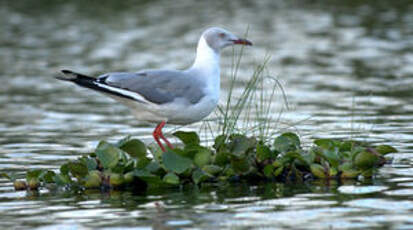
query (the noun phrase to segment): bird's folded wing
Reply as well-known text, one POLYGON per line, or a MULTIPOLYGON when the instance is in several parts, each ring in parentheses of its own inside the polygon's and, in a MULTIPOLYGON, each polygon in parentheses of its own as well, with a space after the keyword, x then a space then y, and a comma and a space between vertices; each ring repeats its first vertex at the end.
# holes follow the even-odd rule
POLYGON ((171 102, 177 99, 181 99, 185 100, 189 103, 194 104, 201 100, 204 95, 203 89, 204 85, 197 78, 189 76, 187 73, 179 71, 165 70, 148 70, 135 73, 110 73, 102 75, 97 79, 97 83, 102 87, 110 87, 110 89, 129 97, 134 97, 138 101, 146 101, 157 104, 162 104, 171 102))

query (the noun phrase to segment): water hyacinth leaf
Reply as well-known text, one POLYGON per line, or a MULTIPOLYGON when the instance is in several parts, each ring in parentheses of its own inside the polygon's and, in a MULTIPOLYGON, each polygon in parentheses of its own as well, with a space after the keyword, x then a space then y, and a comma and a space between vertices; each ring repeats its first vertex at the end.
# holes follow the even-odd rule
POLYGON ((142 169, 148 166, 152 161, 152 160, 147 157, 143 157, 141 158, 137 159, 139 160, 134 161, 134 166, 139 169, 142 169))
POLYGON ((225 142, 227 138, 227 136, 225 135, 220 135, 216 137, 214 143, 213 148, 218 151, 219 151, 223 148, 225 147, 225 142))
POLYGON ((312 164, 310 167, 311 172, 315 177, 320 178, 325 178, 327 177, 325 168, 322 165, 318 164, 312 164))
POLYGON ((37 190, 39 188, 40 184, 39 180, 38 179, 38 178, 33 177, 31 178, 27 181, 27 184, 30 190, 37 190))
POLYGON ((124 180, 126 184, 130 184, 133 183, 133 182, 135 178, 134 172, 132 171, 130 172, 129 172, 123 175, 124 176, 124 180))
POLYGON ((0 173, 0 178, 5 178, 9 180, 13 180, 12 179, 7 173, 0 173))
POLYGON ((355 157, 354 162, 355 166, 360 169, 369 169, 377 165, 379 161, 379 156, 371 152, 367 151, 362 151, 364 152, 361 152, 355 157))
POLYGON ((96 159, 87 157, 88 158, 84 158, 84 161, 89 172, 90 171, 97 169, 98 163, 97 165, 96 159))
POLYGON ((26 180, 29 181, 32 179, 36 179, 37 180, 41 174, 42 174, 44 170, 38 169, 34 169, 36 170, 31 170, 26 173, 26 180))
POLYGON ((121 150, 116 147, 105 141, 101 141, 96 149, 96 153, 97 157, 102 165, 105 169, 110 169, 116 166, 118 163, 120 156, 121 150))
POLYGON ((196 170, 192 173, 192 179, 195 184, 198 184, 204 181, 209 179, 212 176, 199 169, 198 169, 196 170))
POLYGON ((141 158, 146 157, 147 153, 147 150, 145 144, 141 141, 136 139, 132 139, 122 143, 119 147, 119 148, 127 153, 132 157, 137 158, 141 158))
POLYGON ((399 152, 394 147, 387 145, 380 145, 376 147, 375 146, 376 151, 382 155, 385 155, 390 153, 394 153, 399 152))
POLYGON ((166 174, 163 178, 163 182, 168 183, 166 184, 177 185, 180 183, 180 180, 178 176, 174 173, 170 173, 166 174))
POLYGON ((160 177, 149 172, 148 170, 144 169, 137 169, 133 171, 134 176, 138 177, 140 179, 148 184, 148 185, 155 186, 162 184, 163 182, 160 178, 160 177))
POLYGON ((275 177, 277 177, 282 174, 283 170, 284 172, 284 167, 282 166, 280 167, 275 169, 274 174, 275 177))
POLYGON ((338 154, 338 148, 334 148, 333 150, 322 150, 321 153, 321 157, 328 161, 331 166, 336 168, 338 167, 340 162, 340 158, 338 154))
POLYGON ((230 153, 228 152, 220 151, 216 153, 214 161, 214 164, 221 166, 224 166, 230 162, 230 157, 229 159, 230 153))
POLYGON ((196 154, 200 151, 203 151, 204 147, 197 145, 185 145, 185 149, 176 148, 172 150, 177 154, 190 159, 193 159, 196 154))
POLYGON ((250 139, 243 135, 234 135, 230 136, 230 151, 231 155, 236 157, 241 158, 245 156, 250 148, 252 147, 251 144, 250 139))
POLYGON ((227 177, 235 176, 235 173, 233 168, 231 167, 227 167, 223 170, 223 174, 227 177))
POLYGON ((178 131, 172 134, 174 135, 174 136, 181 140, 184 144, 185 145, 199 145, 200 143, 200 139, 197 133, 195 132, 190 132, 178 131))
POLYGON ((358 170, 353 169, 349 168, 351 169, 346 169, 342 170, 340 177, 340 178, 345 179, 352 179, 356 178, 360 175, 360 171, 358 170))
POLYGON ((218 165, 204 165, 206 166, 202 167, 202 170, 207 173, 213 175, 215 175, 219 173, 223 170, 222 167, 216 166, 218 165))
POLYGON ((279 152, 286 152, 293 151, 299 149, 300 149, 300 142, 299 138, 296 134, 292 133, 284 133, 276 138, 274 141, 274 148, 279 152))
POLYGON ((124 181, 123 174, 115 173, 109 173, 109 181, 110 185, 114 187, 118 187, 122 185, 123 185, 124 181))
POLYGON ((61 165, 60 169, 60 173, 63 175, 68 175, 69 173, 69 169, 68 164, 70 163, 66 163, 62 165, 61 165))
POLYGON ((307 162, 300 153, 299 153, 295 151, 290 151, 285 154, 283 158, 284 158, 284 162, 288 162, 291 163, 295 161, 296 160, 297 160, 303 164, 307 164, 307 162))
POLYGON ((269 178, 273 176, 273 174, 275 167, 273 165, 269 164, 270 165, 266 165, 263 170, 264 175, 269 178))
MULTIPOLYGON (((145 170, 151 173, 156 173, 164 169, 161 168, 161 167, 158 162, 152 161, 142 170, 145 170)), ((140 169, 139 167, 138 169, 140 169)))
POLYGON ((240 174, 247 174, 250 170, 250 166, 251 168, 250 162, 249 162, 247 157, 243 157, 245 158, 232 158, 231 161, 231 165, 234 170, 235 173, 240 174))
POLYGON ((192 166, 192 160, 181 156, 169 150, 163 154, 162 161, 163 164, 168 171, 170 171, 174 172, 178 174, 182 173, 192 166))
POLYGON ((318 139, 314 141, 314 145, 315 144, 320 147, 324 149, 329 149, 335 146, 336 144, 334 140, 330 139, 318 139))
POLYGON ((342 141, 339 146, 340 152, 351 151, 352 151, 354 147, 357 147, 355 146, 362 144, 356 141, 342 141))
POLYGON ((54 181, 53 177, 57 174, 56 173, 52 171, 48 170, 46 170, 42 172, 39 176, 40 180, 46 183, 53 183, 54 181))
POLYGON ((370 178, 372 177, 374 173, 374 169, 368 169, 364 171, 361 173, 362 176, 366 178, 370 178))
POLYGON ((100 171, 96 170, 94 170, 89 172, 84 181, 84 186, 87 188, 97 188, 101 186, 102 182, 102 177, 100 171))
POLYGON ((212 153, 207 148, 203 148, 205 149, 201 149, 198 153, 195 154, 194 159, 194 164, 199 167, 201 168, 206 165, 210 163, 212 157, 212 153))
POLYGON ((343 163, 339 165, 338 169, 341 171, 350 170, 348 169, 353 169, 353 164, 350 162, 343 162, 343 163))
POLYGON ((306 163, 308 165, 310 165, 315 162, 316 156, 316 154, 314 152, 310 151, 310 152, 305 153, 307 154, 301 154, 302 158, 306 163))
POLYGON ((13 183, 13 185, 16 191, 25 190, 26 190, 28 186, 25 181, 19 180, 15 180, 13 183))
POLYGON ((330 177, 334 177, 338 174, 338 170, 336 168, 330 167, 328 172, 328 176, 330 177))
POLYGON ((57 185, 62 186, 70 184, 72 181, 70 177, 66 174, 56 174, 53 178, 54 181, 57 185))
POLYGON ((70 162, 68 165, 69 170, 71 174, 75 177, 79 177, 78 178, 86 176, 88 172, 88 169, 86 165, 79 162, 70 162))
POLYGON ((116 143, 116 147, 119 147, 123 145, 127 142, 131 140, 132 136, 131 135, 127 135, 127 136, 121 139, 116 143))
POLYGON ((257 160, 261 162, 265 160, 270 159, 273 157, 272 154, 272 152, 269 146, 268 146, 263 143, 258 142, 256 148, 256 156, 257 160))

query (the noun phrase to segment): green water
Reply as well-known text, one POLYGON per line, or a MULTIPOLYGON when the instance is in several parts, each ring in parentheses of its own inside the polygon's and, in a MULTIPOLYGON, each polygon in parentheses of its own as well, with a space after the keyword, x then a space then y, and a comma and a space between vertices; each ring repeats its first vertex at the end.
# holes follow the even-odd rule
MULTIPOLYGON (((99 139, 116 140, 130 134, 152 144, 151 131, 155 127, 137 122, 126 108, 101 95, 57 81, 53 78, 62 67, 94 75, 109 71, 132 71, 148 68, 186 68, 193 61, 196 42, 203 29, 209 26, 222 26, 242 36, 249 26, 248 38, 255 44, 244 51, 235 93, 239 93, 253 71, 254 66, 262 61, 267 53, 272 56, 266 74, 279 78, 284 86, 291 109, 282 108, 282 96, 273 101, 274 131, 297 131, 309 144, 313 138, 328 137, 350 137, 372 143, 390 144, 398 148, 400 153, 392 155, 393 161, 382 169, 374 180, 361 182, 331 183, 313 182, 305 184, 238 184, 217 188, 202 187, 165 190, 150 190, 145 193, 113 192, 109 194, 93 193, 73 194, 67 191, 15 192, 11 183, 0 178, 0 228, 79 229, 99 228, 118 229, 396 229, 413 229, 413 63, 413 4, 409 1, 269 1, 75 1, 1 1, 0 7, 0 172, 13 172, 20 176, 30 169, 38 168, 57 169, 62 163, 94 148, 99 139)), ((222 56, 222 103, 224 103, 228 87, 232 61, 232 51, 227 49, 222 56)), ((187 130, 197 130, 203 125, 199 123, 183 128, 187 130)), ((171 131, 179 127, 169 126, 166 130, 171 131)), ((270 85, 263 89, 270 92, 270 85)))

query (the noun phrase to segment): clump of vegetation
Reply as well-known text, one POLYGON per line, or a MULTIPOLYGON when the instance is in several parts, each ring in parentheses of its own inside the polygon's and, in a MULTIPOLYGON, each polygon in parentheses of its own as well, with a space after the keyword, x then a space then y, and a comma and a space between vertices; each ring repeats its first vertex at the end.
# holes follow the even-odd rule
POLYGON ((319 139, 314 141, 314 145, 306 150, 302 148, 299 137, 293 133, 285 133, 275 138, 271 144, 267 144, 256 138, 239 134, 221 135, 216 138, 213 147, 208 147, 201 145, 198 135, 194 132, 186 132, 178 131, 173 134, 183 143, 182 147, 168 150, 164 152, 157 151, 149 155, 145 144, 137 139, 125 138, 114 144, 103 141, 99 143, 94 152, 63 164, 58 172, 38 169, 27 172, 25 180, 16 180, 6 174, 1 175, 14 181, 15 190, 35 190, 42 186, 55 186, 70 189, 99 189, 103 190, 120 189, 132 189, 136 191, 143 191, 152 186, 180 186, 186 184, 192 184, 201 185, 205 183, 214 184, 243 180, 248 181, 266 180, 283 182, 298 181, 304 181, 314 179, 356 179, 360 177, 372 177, 378 168, 386 162, 384 155, 397 151, 393 147, 386 145, 370 147, 365 143, 354 141, 344 141, 329 139, 319 139))

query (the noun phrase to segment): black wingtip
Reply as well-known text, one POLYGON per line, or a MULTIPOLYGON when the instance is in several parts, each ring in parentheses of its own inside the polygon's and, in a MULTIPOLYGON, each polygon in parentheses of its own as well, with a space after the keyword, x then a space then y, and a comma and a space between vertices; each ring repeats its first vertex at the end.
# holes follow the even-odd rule
POLYGON ((67 70, 68 69, 65 69, 61 70, 62 73, 67 74, 73 74, 73 71, 67 70))

